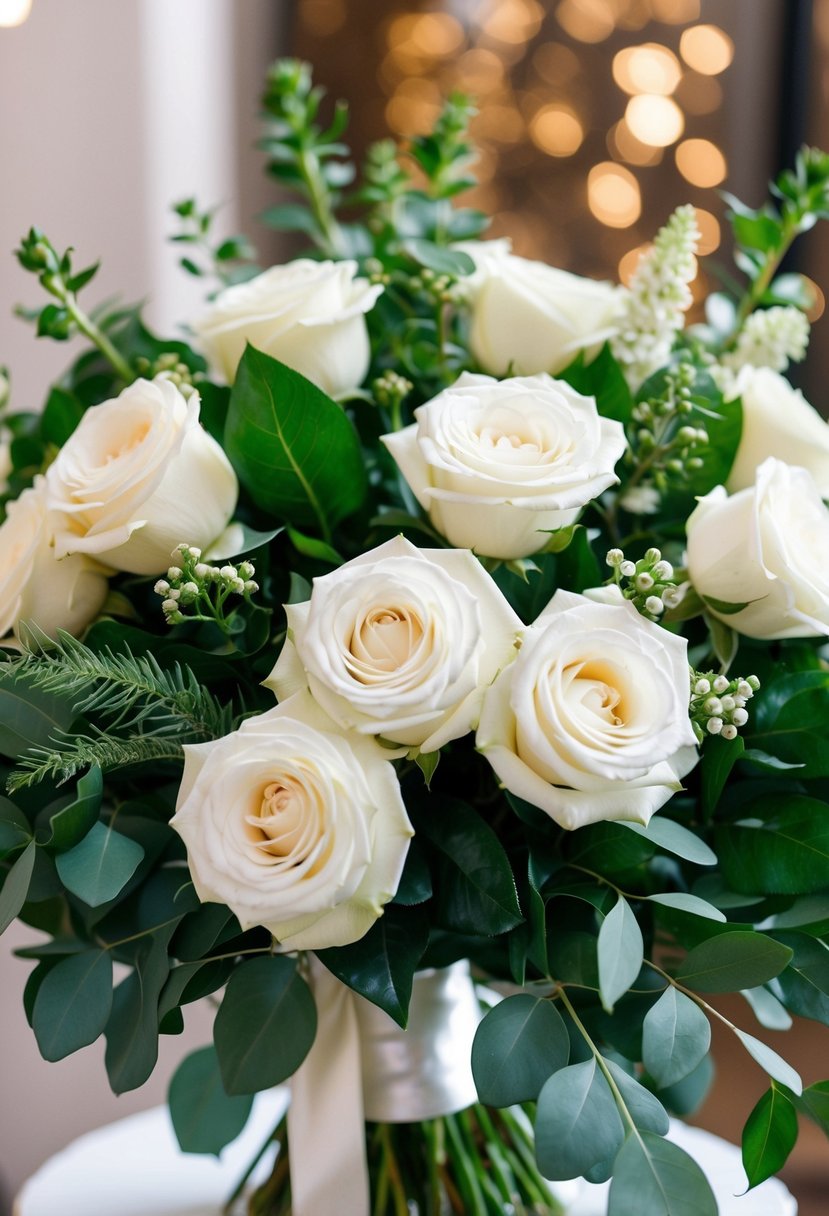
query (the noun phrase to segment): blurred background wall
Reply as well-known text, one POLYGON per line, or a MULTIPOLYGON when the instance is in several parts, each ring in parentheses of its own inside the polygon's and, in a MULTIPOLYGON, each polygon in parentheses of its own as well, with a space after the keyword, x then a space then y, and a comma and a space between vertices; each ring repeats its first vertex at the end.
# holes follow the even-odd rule
MULTIPOLYGON (((704 248, 697 296, 709 291, 729 253, 721 187, 758 206, 769 176, 788 163, 804 140, 829 147, 829 0, 383 0, 5 0, 0 0, 0 18, 30 13, 24 23, 0 29, 0 364, 11 368, 16 404, 34 406, 71 353, 52 342, 37 342, 11 308, 37 299, 38 288, 9 255, 24 231, 36 222, 58 246, 75 245, 79 266, 103 258, 91 301, 148 299, 151 324, 168 332, 199 308, 204 287, 177 270, 169 203, 194 194, 203 205, 221 204, 220 230, 249 232, 265 265, 285 257, 285 246, 255 220, 276 194, 260 173, 256 115, 266 63, 281 53, 298 53, 314 62, 317 80, 352 103, 352 142, 359 153, 374 139, 426 130, 448 90, 460 87, 479 99, 474 131, 481 147, 476 202, 495 215, 491 236, 511 234, 516 252, 599 277, 629 276, 637 254, 680 201, 697 206, 704 248)), ((162 1062, 148 1087, 116 1100, 107 1091, 100 1044, 56 1065, 41 1062, 20 1005, 28 965, 10 954, 34 934, 15 926, 0 945, 0 1189, 8 1196, 45 1157, 88 1128, 163 1100, 167 1080, 179 1058, 209 1036, 209 1016, 193 1011, 184 1038, 162 1040, 162 1062)), ((717 1042, 719 1080, 698 1121, 733 1138, 765 1085, 762 1075, 729 1041, 717 1042)), ((825 1142, 808 1126, 786 1175, 808 1216, 826 1212, 820 1192, 826 1181, 825 1142)), ((809 398, 826 411, 829 345, 822 293, 818 289, 809 366, 801 380, 809 398)), ((773 1042, 812 1081, 818 1077, 822 1044, 814 1023, 802 1023, 785 1043, 773 1042)), ((821 284, 829 283, 829 237, 819 227, 803 241, 792 264, 821 284)), ((729 1012, 754 1033, 750 1011, 736 1006, 729 1012)))

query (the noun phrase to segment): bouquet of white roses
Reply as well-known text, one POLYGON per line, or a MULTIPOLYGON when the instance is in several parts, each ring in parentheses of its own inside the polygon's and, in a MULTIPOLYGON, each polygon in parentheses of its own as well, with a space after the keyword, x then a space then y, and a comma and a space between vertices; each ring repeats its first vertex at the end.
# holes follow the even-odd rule
POLYGON ((18 917, 50 939, 18 952, 35 963, 23 997, 42 1055, 55 1061, 105 1035, 107 1074, 116 1093, 141 1086, 155 1067, 159 1034, 180 1031, 183 1005, 219 993, 214 1043, 185 1060, 170 1086, 172 1118, 184 1149, 216 1152, 242 1130, 255 1093, 295 1076, 294 1101, 271 1178, 250 1202, 255 1213, 383 1213, 556 1211, 548 1179, 610 1179, 609 1216, 717 1211, 701 1168, 665 1136, 669 1112, 691 1112, 710 1083, 710 1017, 725 1021, 771 1083, 745 1124, 742 1159, 752 1186, 785 1163, 802 1113, 828 1128, 829 1083, 810 1084, 744 1026, 781 1027, 794 1014, 829 1022, 829 761, 824 736, 829 704, 829 428, 782 374, 807 348, 808 281, 777 270, 793 238, 829 212, 829 157, 806 149, 758 212, 730 200, 743 294, 711 296, 705 323, 686 327, 697 235, 693 207, 677 209, 625 288, 589 281, 513 255, 506 242, 480 240, 487 218, 456 201, 471 182, 467 100, 451 98, 430 135, 371 147, 356 188, 341 106, 325 128, 306 66, 284 61, 271 70, 265 102, 267 167, 291 198, 268 213, 273 225, 302 233, 312 252, 262 273, 242 239, 213 243, 210 217, 191 200, 177 206, 187 271, 218 276, 220 287, 184 342, 151 335, 135 309, 86 313, 77 298, 92 277, 33 228, 17 253, 51 298, 33 314, 40 337, 86 336, 90 343, 35 414, 4 410, 9 466, 0 539, 0 753, 0 929, 18 917), (477 1026, 468 1072, 468 1037, 443 1041, 444 1098, 427 1102, 429 1041, 405 1081, 416 1096, 392 1110, 372 1096, 366 1037, 404 1043, 412 991, 424 973, 464 984, 461 960, 501 994, 477 1026), (726 991, 746 996, 746 1023, 732 1025, 714 1003, 726 991), (348 1074, 363 1035, 363 1081, 348 1074))

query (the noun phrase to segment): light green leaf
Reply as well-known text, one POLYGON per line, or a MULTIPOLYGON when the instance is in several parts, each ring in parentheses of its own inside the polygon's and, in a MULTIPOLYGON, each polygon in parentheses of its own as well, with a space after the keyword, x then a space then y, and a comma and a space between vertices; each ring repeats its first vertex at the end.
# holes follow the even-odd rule
POLYGON ((792 1067, 767 1045, 746 1032, 735 1027, 735 1032, 752 1058, 775 1080, 786 1086, 799 1096, 803 1090, 802 1082, 799 1075, 792 1067))
POLYGON ((75 801, 50 817, 51 837, 46 843, 57 851, 62 852, 67 851, 79 843, 98 820, 103 790, 103 779, 101 769, 94 764, 85 775, 80 778, 77 784, 77 793, 75 801))
POLYGON ((36 857, 36 845, 32 839, 17 858, 6 875, 0 894, 0 933, 4 932, 18 914, 26 901, 36 857))
POLYGON ((633 984, 643 964, 644 948, 642 934, 634 914, 627 901, 620 895, 615 905, 605 918, 600 929, 597 947, 600 995, 603 1007, 610 1013, 614 1004, 633 984))
POLYGON ((767 1029, 780 1030, 788 1030, 792 1025, 792 1019, 787 1010, 775 996, 764 987, 761 986, 742 990, 741 995, 746 999, 759 1023, 767 1029))
POLYGON ((664 850, 699 865, 717 865, 717 856, 697 835, 664 816, 655 815, 646 828, 640 824, 627 821, 619 821, 626 827, 647 839, 664 850))
POLYGON ((144 849, 136 842, 97 821, 81 842, 68 851, 57 856, 56 863, 58 874, 65 887, 90 907, 97 907, 116 897, 132 876, 144 856, 144 849))
POLYGON ((696 916, 721 922, 727 922, 725 914, 713 905, 698 897, 684 892, 676 892, 674 893, 661 893, 647 897, 650 901, 671 908, 675 908, 696 916))
POLYGON ((548 1077, 568 1064, 570 1044, 566 1027, 555 1006, 548 1000, 523 993, 508 997, 493 1008, 480 1023, 472 1046, 472 1069, 480 1101, 488 1105, 499 1107, 537 1099, 541 1088, 548 1077))
POLYGON ((170 1083, 168 1101, 172 1123, 180 1148, 185 1152, 219 1155, 222 1149, 239 1135, 247 1122, 253 1103, 253 1095, 226 1095, 222 1084, 218 1058, 214 1047, 210 1045, 188 1055, 178 1067, 170 1083))
POLYGON ((669 1130, 669 1117, 664 1107, 658 1098, 611 1060, 605 1060, 605 1064, 613 1077, 635 1126, 641 1131, 649 1131, 664 1136, 669 1130))
POLYGON ((615 1154, 623 1141, 624 1131, 620 1115, 610 1088, 595 1060, 591 1060, 561 1069, 546 1081, 539 1096, 536 1117, 536 1155, 541 1174, 552 1180, 563 1180, 582 1176, 593 1167, 615 1154))
POLYGON ((70 955, 58 961, 47 974, 38 991, 33 1010, 32 1025, 41 1055, 48 1061, 57 1061, 95 1041, 104 1032, 112 1007, 112 963, 110 951, 91 949, 70 955))
POLYGON ((700 1167, 683 1149, 651 1132, 628 1136, 615 1161, 609 1195, 608 1216, 631 1216, 635 1213, 650 1216, 718 1216, 718 1206, 710 1185, 700 1167))
POLYGON ((136 1089, 144 1084, 153 1071, 158 1055, 158 1001, 169 972, 168 942, 173 930, 172 925, 167 931, 155 934, 141 943, 136 956, 134 970, 115 988, 111 1013, 105 1031, 107 1041, 105 1063, 111 1088, 116 1095, 136 1089))
POLYGON ((646 1015, 643 1024, 643 1062, 660 1089, 672 1086, 693 1072, 708 1052, 711 1038, 710 1024, 705 1014, 693 1000, 669 985, 646 1015))

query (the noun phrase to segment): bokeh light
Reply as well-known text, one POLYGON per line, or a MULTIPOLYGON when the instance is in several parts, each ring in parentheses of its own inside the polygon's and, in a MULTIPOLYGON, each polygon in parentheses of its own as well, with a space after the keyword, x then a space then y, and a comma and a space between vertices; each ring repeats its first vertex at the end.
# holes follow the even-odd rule
POLYGON ((696 219, 700 234, 698 252, 702 257, 713 252, 719 247, 721 240, 721 226, 715 215, 706 209, 695 207, 696 219))
POLYGON ((663 149, 644 143, 633 134, 623 118, 611 128, 607 138, 608 149, 613 157, 631 164, 639 166, 647 166, 659 164, 663 156, 663 149))
POLYGON ((638 181, 628 169, 613 162, 602 162, 592 167, 588 175, 588 204, 592 213, 602 223, 611 228, 626 228, 635 223, 641 214, 641 194, 638 181))
POLYGON ((680 41, 680 54, 687 64, 699 73, 711 76, 720 74, 730 66, 734 53, 734 44, 728 35, 716 25, 695 25, 683 31, 680 41))
POLYGON ((684 130, 684 117, 682 111, 673 99, 660 95, 640 94, 630 98, 625 111, 625 119, 629 128, 635 137, 644 143, 657 147, 668 147, 681 137, 684 130))
POLYGON ((597 43, 603 41, 613 33, 616 25, 614 9, 609 0, 562 0, 556 11, 556 18, 563 29, 575 40, 587 43, 597 43))
POLYGON ((669 48, 656 43, 647 43, 642 45, 623 48, 614 57, 612 67, 613 77, 619 87, 629 94, 642 93, 668 95, 674 92, 682 78, 682 70, 677 58, 669 48))
POLYGON ((727 175, 727 163, 724 154, 714 143, 706 139, 693 138, 682 141, 676 149, 675 154, 677 167, 682 176, 693 185, 705 188, 712 188, 722 183, 727 175))
POLYGON ((544 152, 555 157, 567 157, 573 155, 580 147, 584 139, 585 132, 579 117, 570 107, 560 104, 552 104, 538 109, 529 123, 530 137, 535 145, 544 152))
POLYGON ((32 8, 32 0, 0 0, 0 27, 14 27, 23 24, 29 16, 32 8))
POLYGON ((654 19, 667 24, 684 24, 698 19, 700 15, 700 0, 650 0, 651 9, 654 19))

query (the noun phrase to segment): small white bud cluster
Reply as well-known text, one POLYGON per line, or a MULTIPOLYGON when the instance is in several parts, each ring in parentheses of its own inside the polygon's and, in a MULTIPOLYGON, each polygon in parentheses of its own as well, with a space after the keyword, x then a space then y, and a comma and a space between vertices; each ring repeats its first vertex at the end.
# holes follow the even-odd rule
POLYGON ((372 383, 372 390, 374 397, 378 404, 385 408, 399 405, 411 391, 414 386, 412 382, 405 377, 392 370, 387 370, 372 383))
POLYGON ((197 389, 194 383, 194 375, 190 368, 180 360, 179 355, 174 352, 166 352, 153 361, 143 357, 136 361, 137 368, 143 377, 150 379, 162 379, 172 381, 186 399, 197 389))
POLYGON ((676 209, 654 240, 653 246, 640 260, 624 298, 624 310, 617 335, 611 342, 614 355, 621 365, 630 386, 636 390, 650 374, 668 363, 676 333, 684 327, 685 314, 693 301, 690 285, 697 273, 696 253, 700 236, 694 206, 685 205, 676 209))
POLYGON ((723 356, 722 363, 734 373, 746 365, 769 368, 782 374, 791 362, 799 362, 805 357, 810 335, 810 324, 804 313, 794 306, 774 306, 767 309, 755 311, 746 320, 739 334, 734 350, 723 356))
POLYGON ((661 495, 673 487, 681 487, 687 484, 692 474, 704 466, 704 454, 710 443, 709 431, 691 420, 694 412, 693 393, 696 371, 691 363, 683 361, 666 372, 660 393, 637 403, 632 412, 633 427, 629 432, 629 449, 625 458, 628 466, 634 466, 630 484, 622 489, 619 502, 623 508, 633 514, 651 514, 658 510, 661 495), (647 476, 640 481, 642 469, 647 469, 647 476))
POLYGON ((214 620, 219 624, 224 618, 221 610, 227 595, 234 594, 248 597, 260 589, 253 577, 255 570, 252 562, 242 561, 238 567, 228 564, 216 566, 201 561, 202 553, 199 548, 183 543, 176 547, 171 555, 176 564, 169 567, 164 578, 159 579, 154 586, 155 593, 162 597, 162 609, 168 624, 177 624, 187 619, 214 620), (197 606, 200 610, 187 616, 181 608, 197 606))
POLYGON ((691 669, 691 691, 689 711, 697 739, 701 744, 706 734, 721 735, 726 741, 736 738, 740 727, 746 724, 749 716, 745 706, 761 685, 757 676, 739 677, 730 680, 724 675, 711 672, 701 673, 691 669))
POLYGON ((620 588, 624 597, 632 602, 639 612, 648 620, 657 621, 667 609, 675 607, 681 602, 685 588, 676 584, 673 566, 662 555, 660 550, 654 547, 647 550, 644 557, 635 562, 626 558, 622 550, 617 548, 609 550, 606 556, 606 562, 613 570, 613 580, 620 588))

